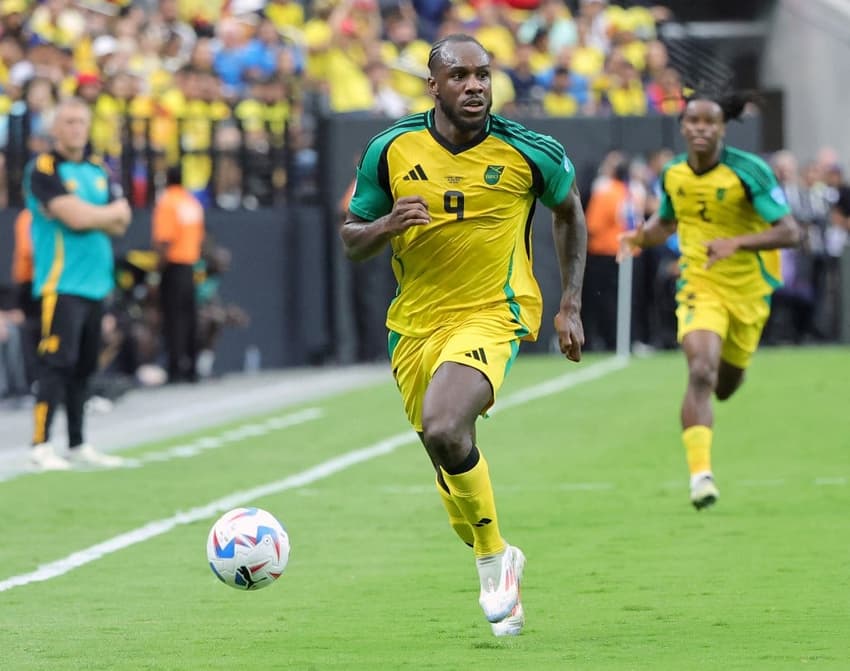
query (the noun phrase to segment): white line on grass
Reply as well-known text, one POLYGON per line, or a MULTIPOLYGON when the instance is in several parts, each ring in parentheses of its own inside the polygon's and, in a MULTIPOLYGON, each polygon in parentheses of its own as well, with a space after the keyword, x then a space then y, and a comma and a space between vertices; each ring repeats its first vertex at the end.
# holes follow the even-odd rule
MULTIPOLYGON (((177 513, 171 517, 155 521, 40 567, 32 572, 11 577, 0 582, 0 593, 17 587, 58 577, 107 555, 167 533, 178 526, 212 518, 228 510, 245 505, 259 498, 313 483, 355 465, 392 452, 401 446, 418 441, 418 436, 409 430, 382 440, 368 447, 349 452, 319 464, 298 474, 254 488, 233 493, 203 506, 177 513)), ((613 358, 510 395, 501 400, 493 410, 509 408, 598 379, 627 365, 627 359, 613 358)))
POLYGON ((821 477, 815 479, 815 486, 843 486, 847 484, 847 478, 843 477, 821 477))
POLYGON ((164 450, 147 453, 133 459, 127 459, 127 467, 137 467, 147 463, 168 461, 173 459, 193 457, 207 450, 215 449, 244 438, 261 436, 273 431, 297 425, 320 418, 324 413, 320 408, 308 408, 303 410, 283 416, 273 417, 261 422, 250 423, 238 426, 219 435, 203 436, 189 443, 176 445, 164 450))
POLYGON ((745 487, 770 487, 785 486, 785 479, 766 479, 764 480, 741 480, 738 484, 745 487))

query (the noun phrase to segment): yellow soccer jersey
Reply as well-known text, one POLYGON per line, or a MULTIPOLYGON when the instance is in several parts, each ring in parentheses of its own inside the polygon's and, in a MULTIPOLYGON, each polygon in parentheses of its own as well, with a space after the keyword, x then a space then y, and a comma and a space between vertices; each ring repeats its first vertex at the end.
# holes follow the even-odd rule
POLYGON ((663 189, 659 214, 662 219, 677 220, 683 282, 695 282, 703 286, 707 284, 722 293, 744 298, 767 297, 782 283, 778 250, 754 252, 740 251, 706 269, 707 253, 706 244, 715 239, 760 232, 790 212, 783 193, 768 165, 755 155, 730 147, 725 147, 716 166, 701 175, 693 172, 684 155, 677 156, 664 169, 662 176, 663 189))
POLYGON ((405 117, 369 142, 358 167, 355 191, 350 204, 351 213, 371 222, 389 213, 398 197, 420 195, 427 201, 431 223, 409 229, 392 240, 392 265, 398 284, 397 294, 388 311, 387 327, 405 336, 426 337, 438 328, 487 307, 505 305, 514 319, 517 337, 535 340, 541 320, 542 298, 532 271, 532 217, 537 197, 549 208, 565 200, 574 180, 574 170, 561 145, 550 137, 535 133, 514 122, 492 115, 480 137, 463 146, 452 146, 435 132, 433 110, 405 117))

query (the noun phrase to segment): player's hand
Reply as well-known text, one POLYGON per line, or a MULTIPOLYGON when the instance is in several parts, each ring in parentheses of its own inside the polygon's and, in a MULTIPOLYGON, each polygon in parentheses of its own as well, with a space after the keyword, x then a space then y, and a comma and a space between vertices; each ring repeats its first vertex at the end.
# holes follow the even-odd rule
POLYGON ((706 243, 707 255, 707 259, 704 268, 709 269, 717 262, 731 256, 739 250, 739 242, 734 238, 719 238, 706 243))
POLYGON ((578 362, 581 360, 581 348, 585 341, 583 327, 578 309, 561 309, 556 315, 554 319, 554 326, 558 335, 560 348, 561 352, 571 361, 578 362))
POLYGON ((395 203, 387 221, 387 227, 391 235, 398 235, 413 226, 424 225, 430 223, 431 219, 426 202, 421 196, 406 196, 398 198, 395 203))
POLYGON ((634 229, 623 232, 618 237, 619 241, 619 245, 616 257, 616 262, 621 263, 625 258, 634 257, 641 251, 641 244, 643 237, 643 225, 641 224, 634 229))

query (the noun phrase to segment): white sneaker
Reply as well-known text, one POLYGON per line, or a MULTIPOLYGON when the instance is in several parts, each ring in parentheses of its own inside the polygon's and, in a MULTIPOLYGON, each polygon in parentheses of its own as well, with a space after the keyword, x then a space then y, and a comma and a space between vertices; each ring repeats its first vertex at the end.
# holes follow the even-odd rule
POLYGON ((91 444, 85 443, 77 447, 68 450, 68 458, 71 462, 80 463, 104 467, 118 467, 124 465, 125 460, 119 456, 107 454, 97 451, 91 444))
POLYGON ((690 489, 690 498, 691 502, 698 511, 711 506, 716 503, 719 497, 719 491, 710 472, 692 482, 690 489))
POLYGON ((504 619, 498 622, 491 623, 491 627, 493 635, 498 637, 505 636, 515 636, 521 633, 525 623, 524 610, 521 601, 517 602, 510 614, 504 619))
POLYGON ((45 471, 54 470, 67 470, 71 469, 71 465, 69 461, 56 453, 51 443, 45 442, 32 447, 30 451, 30 461, 33 466, 45 471))
POLYGON ((501 567, 499 580, 497 584, 489 580, 487 586, 482 585, 479 602, 487 620, 492 623, 499 623, 509 617, 519 601, 521 580, 526 561, 525 556, 519 548, 508 545, 501 558, 501 567))

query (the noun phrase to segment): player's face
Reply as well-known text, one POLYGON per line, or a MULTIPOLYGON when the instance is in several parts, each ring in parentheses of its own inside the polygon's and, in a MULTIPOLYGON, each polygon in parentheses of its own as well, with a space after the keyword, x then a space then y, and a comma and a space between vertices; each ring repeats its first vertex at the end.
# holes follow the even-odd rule
POLYGON ((53 132, 57 148, 61 150, 76 152, 85 149, 89 137, 90 113, 86 106, 73 104, 60 107, 57 112, 53 127, 53 132))
POLYGON ((693 100, 688 103, 682 118, 682 133, 687 143, 689 150, 699 154, 710 154, 716 150, 725 133, 722 108, 716 103, 708 100, 693 100))
POLYGON ((491 85, 489 57, 477 44, 463 42, 448 44, 444 49, 444 61, 429 82, 429 88, 440 110, 455 127, 462 133, 477 131, 484 127, 491 107, 491 85))

